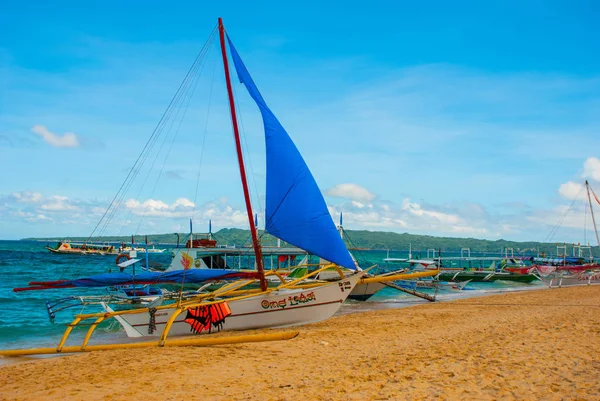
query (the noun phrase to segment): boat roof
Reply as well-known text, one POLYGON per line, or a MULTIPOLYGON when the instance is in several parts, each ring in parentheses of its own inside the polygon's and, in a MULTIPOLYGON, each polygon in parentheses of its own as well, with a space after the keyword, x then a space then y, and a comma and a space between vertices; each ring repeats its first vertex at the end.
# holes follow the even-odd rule
POLYGON ((127 260, 124 262, 118 264, 117 266, 121 268, 125 268, 129 266, 134 264, 135 263, 139 262, 141 259, 132 258, 132 259, 127 260))
POLYGON ((387 262, 398 262, 411 263, 415 263, 427 265, 437 263, 435 262, 439 259, 417 259, 397 258, 385 258, 384 261, 387 262))

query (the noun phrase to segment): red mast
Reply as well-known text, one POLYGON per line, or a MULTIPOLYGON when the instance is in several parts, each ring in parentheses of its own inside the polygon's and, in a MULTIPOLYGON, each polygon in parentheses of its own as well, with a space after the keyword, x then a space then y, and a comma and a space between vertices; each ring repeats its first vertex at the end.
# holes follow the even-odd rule
POLYGON ((225 41, 225 30, 222 22, 222 18, 218 18, 218 23, 219 33, 224 69, 227 88, 233 128, 241 178, 250 228, 258 271, 260 276, 261 291, 267 290, 267 283, 265 278, 262 257, 262 250, 258 238, 254 222, 252 209, 245 170, 242 152, 238 127, 234 100, 232 87, 230 78, 225 41))

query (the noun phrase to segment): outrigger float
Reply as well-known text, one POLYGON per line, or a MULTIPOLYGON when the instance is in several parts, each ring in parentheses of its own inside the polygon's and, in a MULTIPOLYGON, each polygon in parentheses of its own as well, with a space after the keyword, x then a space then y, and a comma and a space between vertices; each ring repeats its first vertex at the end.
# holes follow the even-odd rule
POLYGON ((280 332, 246 335, 206 338, 192 338, 163 341, 154 341, 118 344, 89 345, 84 341, 81 346, 63 346, 59 345, 57 348, 40 348, 17 350, 0 350, 0 356, 9 357, 15 357, 32 355, 59 354, 75 353, 124 349, 148 348, 157 347, 176 347, 189 346, 202 347, 220 345, 225 345, 243 343, 274 341, 288 340, 297 337, 299 333, 298 331, 288 331, 284 332, 280 332))

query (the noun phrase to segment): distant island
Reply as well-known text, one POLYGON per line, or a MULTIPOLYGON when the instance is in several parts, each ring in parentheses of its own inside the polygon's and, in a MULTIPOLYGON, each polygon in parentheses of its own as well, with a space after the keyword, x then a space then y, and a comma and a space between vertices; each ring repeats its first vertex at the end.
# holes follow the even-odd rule
MULTIPOLYGON (((348 248, 360 250, 408 250, 410 246, 414 252, 423 252, 430 248, 443 252, 459 252, 464 248, 469 248, 471 252, 500 254, 507 248, 512 248, 515 255, 534 256, 538 254, 557 255, 557 243, 525 242, 519 242, 500 239, 495 241, 469 238, 441 237, 403 233, 357 230, 345 230, 344 237, 348 248)), ((212 234, 219 244, 234 246, 248 246, 251 242, 250 230, 227 228, 212 234)), ((177 234, 147 234, 148 242, 152 244, 177 244, 177 234)), ((131 236, 103 236, 93 238, 93 242, 118 242, 131 243, 131 236)), ((259 231, 263 245, 268 246, 277 246, 277 239, 269 234, 259 231)), ((23 238, 23 240, 30 240, 56 242, 65 238, 23 238)), ((145 235, 139 235, 134 237, 136 243, 145 243, 145 235)), ((184 243, 189 233, 179 233, 180 243, 184 243)), ((596 246, 593 249, 594 257, 600 257, 600 247, 596 246)), ((88 237, 70 237, 70 241, 85 241, 88 237)), ((567 244, 567 252, 571 254, 573 244, 567 244)))

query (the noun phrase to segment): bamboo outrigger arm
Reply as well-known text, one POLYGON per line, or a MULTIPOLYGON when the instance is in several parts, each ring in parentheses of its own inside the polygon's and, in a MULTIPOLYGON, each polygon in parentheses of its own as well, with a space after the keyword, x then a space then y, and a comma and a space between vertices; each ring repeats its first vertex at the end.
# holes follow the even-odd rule
POLYGON ((393 275, 385 276, 377 276, 362 278, 359 283, 368 284, 366 283, 386 282, 400 280, 404 280, 420 278, 436 276, 440 273, 440 270, 430 270, 432 271, 427 271, 412 273, 405 273, 393 275))

